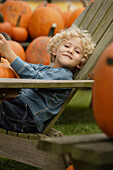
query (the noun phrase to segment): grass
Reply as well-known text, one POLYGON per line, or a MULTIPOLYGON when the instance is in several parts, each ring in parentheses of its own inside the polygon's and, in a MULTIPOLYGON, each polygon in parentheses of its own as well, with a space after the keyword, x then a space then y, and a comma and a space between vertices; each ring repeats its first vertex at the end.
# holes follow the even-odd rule
MULTIPOLYGON (((68 105, 65 109, 61 116, 54 126, 53 127, 57 129, 62 131, 64 135, 69 135, 82 134, 101 133, 101 131, 99 127, 97 125, 94 118, 93 111, 91 106, 91 102, 92 94, 90 89, 88 90, 79 90, 68 105)), ((11 160, 0 157, 0 170, 38 170, 42 170, 39 168, 37 168, 24 164, 11 160)))
POLYGON ((90 89, 88 90, 79 90, 65 109, 63 113, 57 122, 54 126, 57 130, 61 130, 62 131, 64 135, 68 135, 83 134, 100 133, 101 133, 101 131, 99 127, 97 125, 95 121, 93 111, 91 105, 92 93, 90 89))
POLYGON ((41 168, 37 168, 32 166, 21 163, 16 161, 1 157, 0 158, 0 170, 43 170, 41 168))

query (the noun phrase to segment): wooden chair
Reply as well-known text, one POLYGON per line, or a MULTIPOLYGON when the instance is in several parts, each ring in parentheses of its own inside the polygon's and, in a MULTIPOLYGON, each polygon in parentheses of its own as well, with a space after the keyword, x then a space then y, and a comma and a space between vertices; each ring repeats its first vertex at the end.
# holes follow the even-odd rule
MULTIPOLYGON (((72 87, 72 90, 68 98, 62 107, 59 113, 55 116, 44 130, 42 134, 34 134, 36 135, 31 134, 25 135, 27 134, 16 134, 12 132, 9 132, 5 131, 5 133, 21 137, 25 136, 24 137, 28 139, 18 138, 12 136, 1 133, 0 134, 0 155, 6 157, 35 166, 44 168, 48 170, 50 169, 53 170, 61 169, 65 169, 65 167, 63 159, 61 155, 59 156, 55 154, 46 153, 43 151, 36 149, 37 144, 37 140, 33 140, 33 138, 44 137, 51 136, 59 136, 63 134, 52 129, 53 124, 54 124, 61 114, 69 102, 75 94, 80 87, 92 87, 93 81, 94 80, 86 80, 88 75, 96 64, 98 60, 100 55, 105 48, 109 43, 113 41, 113 1, 111 0, 95 0, 95 2, 88 6, 83 12, 77 19, 74 23, 75 24, 79 26, 80 28, 87 29, 91 34, 94 42, 96 43, 96 47, 93 53, 87 62, 81 70, 75 75, 74 76, 74 80, 72 81, 45 81, 47 80, 41 81, 37 80, 11 79, 0 79, 0 96, 2 101, 3 97, 13 96, 13 93, 17 92, 18 89, 23 88, 32 88, 67 87, 72 87)), ((4 130, 0 131, 4 132, 4 130)))

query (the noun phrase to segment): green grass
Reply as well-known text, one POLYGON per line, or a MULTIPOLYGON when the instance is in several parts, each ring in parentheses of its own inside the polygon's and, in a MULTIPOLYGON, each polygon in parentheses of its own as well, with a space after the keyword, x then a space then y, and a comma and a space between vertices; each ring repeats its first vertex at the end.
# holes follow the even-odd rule
POLYGON ((0 158, 0 170, 42 170, 42 169, 27 165, 16 161, 1 157, 0 158))
MULTIPOLYGON (((65 109, 61 116, 54 126, 53 127, 57 129, 62 131, 64 135, 69 135, 82 134, 101 133, 101 131, 100 129, 95 122, 91 105, 91 101, 92 95, 90 88, 89 90, 79 90, 65 109)), ((0 170, 38 170, 42 170, 39 168, 37 168, 11 160, 0 157, 0 170)))
POLYGON ((79 90, 65 109, 61 116, 57 122, 54 126, 57 130, 61 130, 62 131, 64 135, 68 135, 83 134, 97 133, 101 133, 101 131, 99 127, 97 125, 95 121, 93 111, 91 105, 92 94, 90 89, 88 90, 79 90))

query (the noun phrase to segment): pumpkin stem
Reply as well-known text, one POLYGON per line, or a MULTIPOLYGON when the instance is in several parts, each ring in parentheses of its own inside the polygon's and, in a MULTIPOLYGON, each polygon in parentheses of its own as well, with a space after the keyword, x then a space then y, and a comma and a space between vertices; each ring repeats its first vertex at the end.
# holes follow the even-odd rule
POLYGON ((54 32, 57 25, 56 23, 53 23, 49 31, 48 36, 49 37, 50 37, 54 36, 54 32))
POLYGON ((88 1, 86 0, 80 0, 84 7, 87 7, 88 5, 88 1))
POLYGON ((44 2, 44 7, 48 6, 47 5, 47 2, 44 2))
POLYGON ((1 0, 0 4, 1 3, 3 3, 7 0, 1 0))
POLYGON ((0 11, 0 23, 4 23, 4 20, 3 15, 0 11))
POLYGON ((16 26, 19 27, 20 25, 21 15, 18 16, 18 17, 16 26))
POLYGON ((47 0, 48 3, 52 3, 52 0, 47 0))

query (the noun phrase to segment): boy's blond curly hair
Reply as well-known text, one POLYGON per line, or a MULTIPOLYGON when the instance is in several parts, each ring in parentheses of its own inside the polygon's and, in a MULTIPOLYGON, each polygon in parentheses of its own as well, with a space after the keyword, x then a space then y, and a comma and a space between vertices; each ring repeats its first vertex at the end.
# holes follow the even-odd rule
POLYGON ((48 46, 48 52, 50 55, 50 59, 51 63, 54 63, 55 59, 55 57, 52 52, 53 52, 53 48, 55 53, 56 52, 60 44, 64 41, 68 39, 70 39, 74 37, 80 37, 82 39, 84 50, 84 56, 81 63, 80 64, 80 65, 84 65, 88 59, 89 57, 92 53, 95 46, 96 45, 92 42, 91 37, 91 35, 89 34, 87 30, 80 30, 76 25, 72 25, 69 29, 61 30, 61 32, 56 34, 53 38, 51 38, 49 43, 48 46))

